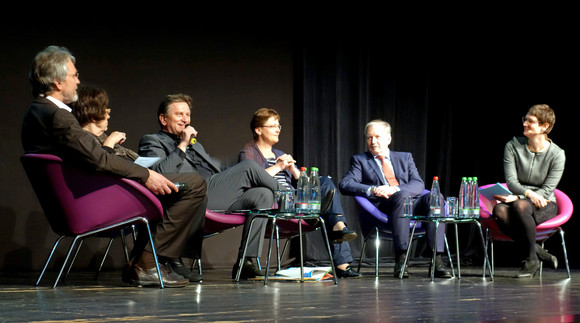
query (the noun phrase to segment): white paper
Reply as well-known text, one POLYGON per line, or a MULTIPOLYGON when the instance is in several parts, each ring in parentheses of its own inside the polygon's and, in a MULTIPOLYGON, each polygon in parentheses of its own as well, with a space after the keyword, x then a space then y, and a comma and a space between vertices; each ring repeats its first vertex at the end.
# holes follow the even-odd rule
POLYGON ((133 162, 143 167, 149 168, 150 167, 159 161, 161 159, 158 157, 139 157, 133 162))

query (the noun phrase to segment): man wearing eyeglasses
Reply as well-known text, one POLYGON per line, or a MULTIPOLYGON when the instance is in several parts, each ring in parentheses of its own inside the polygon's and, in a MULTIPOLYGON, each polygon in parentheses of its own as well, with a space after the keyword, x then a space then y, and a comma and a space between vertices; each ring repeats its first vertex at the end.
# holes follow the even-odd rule
MULTIPOLYGON (((208 208, 214 210, 224 210, 229 211, 240 210, 267 209, 272 207, 274 200, 274 191, 280 187, 276 180, 254 161, 245 161, 223 170, 220 162, 210 156, 205 150, 202 144, 196 140, 197 132, 190 124, 191 118, 192 98, 185 94, 173 94, 165 97, 159 106, 157 114, 161 130, 157 133, 144 135, 140 142, 138 151, 140 156, 161 158, 150 168, 161 173, 196 173, 200 175, 206 180, 208 187, 208 208)), ((237 260, 232 271, 233 279, 238 269, 239 260, 242 256, 246 238, 249 242, 242 268, 241 278, 251 278, 263 275, 255 266, 250 259, 261 256, 267 219, 255 219, 251 233, 249 227, 252 218, 248 217, 245 222, 237 260)), ((168 264, 176 268, 183 265, 169 259, 168 264)))
MULTIPOLYGON (((53 154, 59 156, 66 162, 80 165, 87 169, 116 175, 138 181, 159 197, 166 215, 157 223, 153 240, 159 257, 179 257, 186 243, 194 240, 193 236, 202 237, 206 203, 206 184, 201 177, 194 174, 168 174, 164 176, 104 150, 92 134, 83 130, 68 105, 78 100, 77 87, 80 83, 74 57, 65 47, 49 46, 35 56, 29 76, 34 98, 30 107, 24 117, 22 129, 22 143, 26 153, 53 154), (188 184, 189 190, 178 194, 178 189, 173 182, 183 182, 188 184)), ((135 285, 143 286, 160 284, 156 268, 157 259, 153 257, 151 246, 145 243, 146 236, 140 232, 129 264, 123 272, 123 281, 135 285)), ((188 279, 169 271, 160 263, 160 270, 164 287, 184 287, 191 281, 201 281, 200 274, 188 279)), ((197 239, 197 247, 201 249, 202 239, 197 239)))

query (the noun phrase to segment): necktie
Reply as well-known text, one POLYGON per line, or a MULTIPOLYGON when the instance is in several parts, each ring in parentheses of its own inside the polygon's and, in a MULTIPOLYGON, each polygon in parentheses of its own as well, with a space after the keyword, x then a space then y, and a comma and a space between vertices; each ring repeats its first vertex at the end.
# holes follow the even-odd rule
POLYGON ((382 162, 382 168, 386 179, 390 186, 398 186, 399 184, 394 174, 385 157, 386 156, 377 156, 382 162))

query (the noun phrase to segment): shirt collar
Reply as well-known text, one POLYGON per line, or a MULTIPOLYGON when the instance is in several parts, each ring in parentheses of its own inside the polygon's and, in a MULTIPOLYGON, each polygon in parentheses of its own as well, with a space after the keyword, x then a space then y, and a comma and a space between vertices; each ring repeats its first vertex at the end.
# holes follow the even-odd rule
MULTIPOLYGON (((390 149, 387 148, 384 152, 383 157, 384 155, 386 159, 389 160, 390 160, 390 149)), ((374 155, 372 156, 376 159, 379 155, 374 155)))
POLYGON ((67 105, 61 101, 51 96, 46 96, 46 98, 58 106, 59 108, 67 110, 68 112, 72 112, 72 109, 67 105))

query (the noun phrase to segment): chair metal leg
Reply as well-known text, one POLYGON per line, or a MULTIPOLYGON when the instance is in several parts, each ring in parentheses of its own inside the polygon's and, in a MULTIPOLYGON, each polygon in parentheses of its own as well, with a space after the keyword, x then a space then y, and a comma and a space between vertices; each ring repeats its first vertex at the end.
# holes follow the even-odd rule
MULTIPOLYGON (((79 236, 76 236, 72 241, 62 266, 60 270, 53 286, 54 289, 56 287, 58 283, 67 264, 75 245, 78 239, 81 239, 82 242, 82 238, 79 238, 79 236)), ((78 248, 77 251, 78 253, 78 248)))
POLYGON ((58 237, 54 244, 52 249, 44 266, 35 284, 35 286, 38 286, 44 274, 57 247, 59 243, 65 236, 62 236, 58 237))
MULTIPOLYGON (((448 258, 449 260, 452 273, 452 277, 456 277, 454 267, 453 262, 449 248, 447 237, 446 235, 444 236, 445 248, 447 251, 448 258)), ((462 278, 461 277, 460 272, 459 258, 459 254, 457 257, 458 261, 456 262, 458 262, 457 267, 458 265, 458 279, 462 278)), ((457 236, 456 234, 456 238, 457 240, 457 236)))
POLYGON ((377 227, 375 227, 375 277, 378 277, 379 273, 379 253, 380 241, 379 228, 377 227))
POLYGON ((104 264, 106 258, 109 252, 114 239, 115 238, 110 238, 103 256, 96 273, 95 278, 97 278, 104 264))
POLYGON ((570 270, 567 253, 567 250, 564 237, 564 231, 559 227, 558 229, 560 234, 562 245, 564 256, 566 267, 568 278, 571 278, 570 270))
MULTIPOLYGON (((153 259, 158 259, 157 256, 156 249, 155 249, 153 236, 150 229, 149 223, 147 219, 143 218, 143 222, 145 223, 149 239, 149 243, 150 242, 153 255, 153 259)), ((160 284, 160 288, 163 289, 164 288, 164 284, 162 278, 161 272, 158 261, 155 261, 157 271, 159 279, 160 284)))
POLYGON ((73 257, 63 278, 62 279, 64 282, 68 276, 73 265, 84 242, 84 238, 80 238, 80 240, 73 257))
POLYGON ((371 231, 365 238, 363 242, 363 244, 359 259, 357 271, 358 272, 360 273, 361 266, 363 258, 367 243, 368 239, 371 237, 373 232, 371 231))

